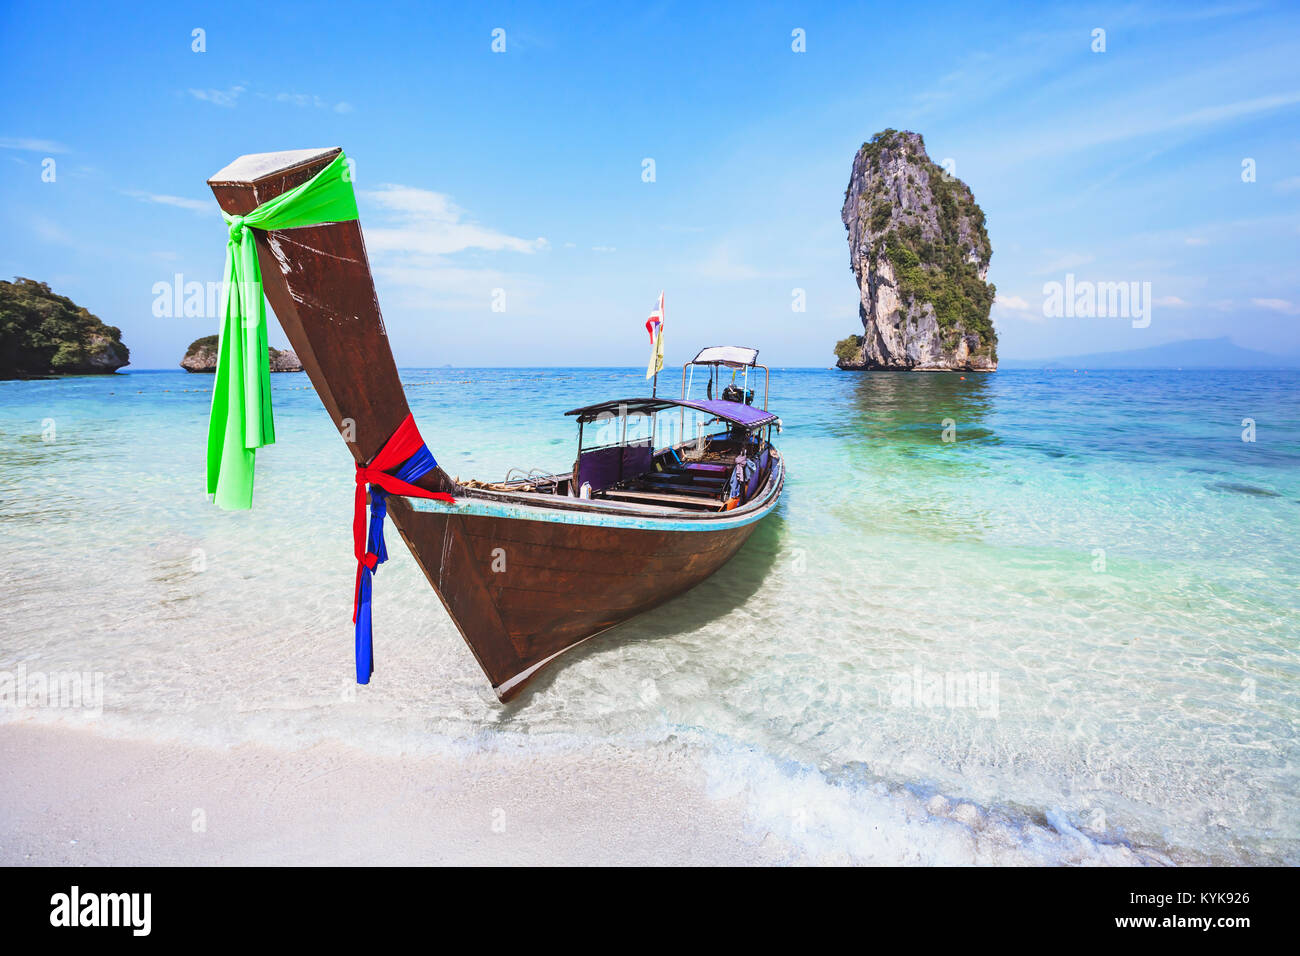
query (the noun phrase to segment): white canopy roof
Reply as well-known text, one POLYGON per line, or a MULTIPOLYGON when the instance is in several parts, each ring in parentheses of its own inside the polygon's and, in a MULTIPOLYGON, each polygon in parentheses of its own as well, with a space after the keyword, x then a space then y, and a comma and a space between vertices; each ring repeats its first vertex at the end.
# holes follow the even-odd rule
POLYGON ((739 368, 755 365, 759 350, 745 347, 731 346, 704 347, 693 360, 693 364, 713 364, 739 368))

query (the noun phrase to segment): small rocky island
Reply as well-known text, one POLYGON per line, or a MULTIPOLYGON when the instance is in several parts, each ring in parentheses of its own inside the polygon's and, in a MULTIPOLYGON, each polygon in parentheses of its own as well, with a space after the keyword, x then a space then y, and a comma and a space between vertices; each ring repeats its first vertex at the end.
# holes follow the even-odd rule
MULTIPOLYGON (((190 344, 180 364, 187 372, 204 373, 212 373, 216 372, 218 353, 218 336, 214 334, 199 338, 190 344)), ((278 350, 273 347, 268 347, 270 372, 301 372, 303 368, 296 355, 292 350, 278 350)))
POLYGON ((17 276, 14 282, 0 281, 0 379, 39 377, 54 374, 109 374, 129 364, 129 350, 122 341, 120 329, 104 324, 99 318, 66 297, 54 293, 46 283, 17 276))
POLYGON ((864 332, 841 340, 835 348, 838 368, 853 370, 889 369, 994 371, 997 366, 997 336, 989 316, 996 288, 985 281, 992 252, 983 214, 968 187, 929 159, 920 134, 886 129, 861 146, 854 161, 841 216, 848 233, 851 266, 860 290, 859 312, 864 332))

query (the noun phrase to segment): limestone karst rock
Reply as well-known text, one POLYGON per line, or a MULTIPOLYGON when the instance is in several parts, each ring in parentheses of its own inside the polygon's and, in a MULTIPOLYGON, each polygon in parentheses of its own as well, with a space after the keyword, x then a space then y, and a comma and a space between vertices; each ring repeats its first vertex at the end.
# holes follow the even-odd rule
MULTIPOLYGON (((180 364, 187 372, 212 373, 216 371, 218 352, 218 335, 209 335, 196 340, 190 345, 180 364)), ((304 369, 293 350, 279 350, 268 346, 270 368, 270 372, 300 372, 304 369)))
POLYGON ((859 286, 862 334, 849 336, 836 346, 838 368, 858 370, 883 369, 995 371, 997 338, 989 315, 996 289, 985 281, 992 252, 983 214, 968 187, 929 159, 920 134, 885 129, 862 146, 855 158, 841 213, 848 234, 851 266, 859 286))

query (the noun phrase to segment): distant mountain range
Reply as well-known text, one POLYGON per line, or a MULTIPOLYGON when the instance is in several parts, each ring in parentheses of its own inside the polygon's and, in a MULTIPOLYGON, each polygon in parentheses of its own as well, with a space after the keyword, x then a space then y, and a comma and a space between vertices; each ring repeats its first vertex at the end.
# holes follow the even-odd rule
POLYGON ((998 364, 1005 369, 1074 368, 1099 369, 1283 369, 1300 368, 1300 355, 1276 355, 1237 346, 1227 337, 1212 339, 1187 340, 1135 350, 1097 353, 1048 359, 1004 359, 998 364))

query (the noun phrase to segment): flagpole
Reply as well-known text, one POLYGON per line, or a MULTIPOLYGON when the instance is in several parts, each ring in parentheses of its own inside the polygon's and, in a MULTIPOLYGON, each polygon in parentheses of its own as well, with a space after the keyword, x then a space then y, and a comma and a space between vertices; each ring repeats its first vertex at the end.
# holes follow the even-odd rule
POLYGON ((659 299, 659 317, 660 321, 656 334, 656 339, 655 344, 656 350, 655 371, 652 382, 652 397, 657 397, 657 378, 660 362, 658 355, 661 348, 661 339, 665 320, 664 297, 662 289, 659 299))
POLYGON ((647 329, 651 331, 652 351, 651 364, 654 368, 652 376, 652 397, 657 397, 657 378, 662 362, 662 345, 661 341, 664 319, 664 295, 661 291, 656 312, 652 313, 651 317, 647 322, 647 329), (657 325, 651 328, 657 315, 658 321, 657 325))

